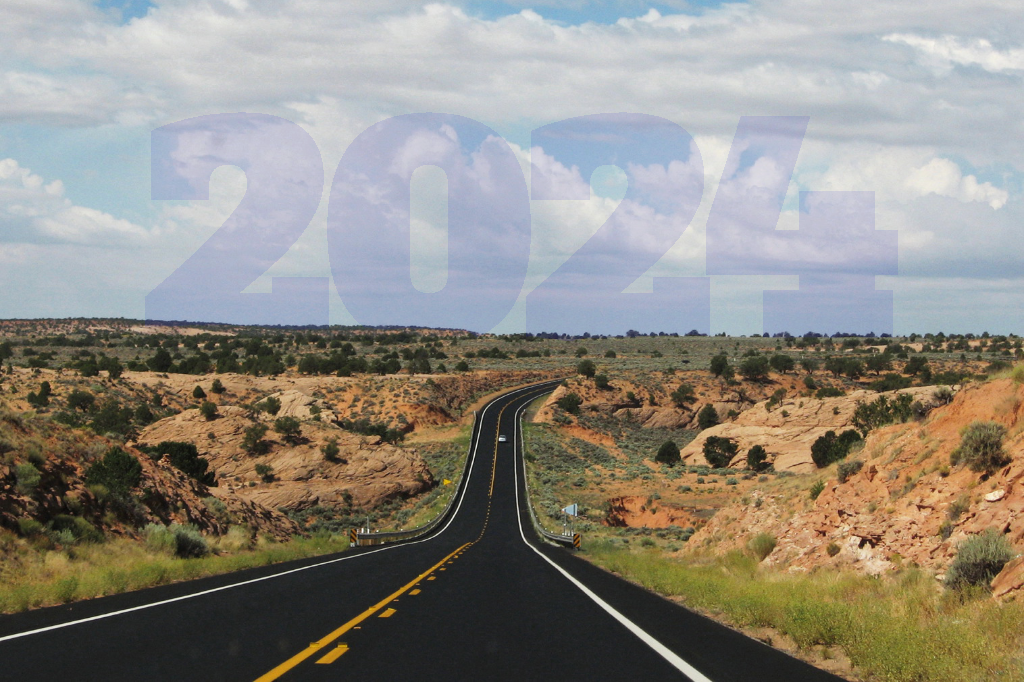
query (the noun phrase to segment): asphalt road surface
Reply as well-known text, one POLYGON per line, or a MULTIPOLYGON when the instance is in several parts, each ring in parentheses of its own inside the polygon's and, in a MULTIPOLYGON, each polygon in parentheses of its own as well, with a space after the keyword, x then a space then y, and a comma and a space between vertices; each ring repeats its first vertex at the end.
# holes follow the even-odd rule
POLYGON ((471 448, 471 466, 452 518, 428 538, 403 544, 361 548, 338 554, 14 615, 0 616, 0 679, 7 680, 558 680, 690 680, 694 682, 828 680, 838 679, 587 564, 568 549, 540 542, 526 512, 518 416, 530 401, 554 387, 554 383, 519 390, 490 402, 481 412, 471 448))

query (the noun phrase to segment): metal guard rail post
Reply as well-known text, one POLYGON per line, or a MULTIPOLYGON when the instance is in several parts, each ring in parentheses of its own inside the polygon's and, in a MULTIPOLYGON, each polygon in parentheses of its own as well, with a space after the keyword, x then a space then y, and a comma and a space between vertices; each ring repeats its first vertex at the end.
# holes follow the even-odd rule
POLYGON ((523 486, 525 493, 525 500, 531 522, 535 530, 543 539, 555 544, 577 549, 581 548, 581 536, 577 533, 570 535, 548 532, 542 525, 536 515, 531 500, 525 462, 525 443, 522 423, 523 413, 521 412, 517 423, 523 475, 523 486))
POLYGON ((466 457, 466 461, 459 484, 443 510, 429 522, 417 528, 401 531, 387 531, 371 533, 364 533, 354 529, 350 532, 350 541, 353 546, 366 546, 379 545, 406 540, 412 540, 430 533, 448 518, 467 481, 467 476, 471 465, 475 443, 479 436, 480 421, 478 411, 474 411, 472 434, 469 450, 466 457))

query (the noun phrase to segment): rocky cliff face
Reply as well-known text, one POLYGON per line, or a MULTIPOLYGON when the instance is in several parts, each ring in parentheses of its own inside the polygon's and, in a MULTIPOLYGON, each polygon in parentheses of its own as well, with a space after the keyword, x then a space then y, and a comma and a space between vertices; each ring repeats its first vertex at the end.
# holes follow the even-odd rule
POLYGON ((280 394, 282 410, 274 416, 233 406, 223 406, 215 419, 208 421, 196 410, 188 410, 147 427, 138 438, 140 443, 154 445, 164 441, 178 441, 194 443, 216 473, 224 493, 274 509, 298 510, 314 506, 371 508, 390 498, 413 496, 432 486, 430 470, 415 449, 382 443, 380 437, 355 434, 323 421, 325 415, 333 416, 326 406, 319 414, 321 421, 312 420, 310 408, 320 401, 293 392, 280 394), (267 454, 251 455, 243 446, 245 430, 256 424, 266 424, 267 454), (273 421, 283 415, 301 418, 301 434, 290 441, 273 431, 273 421), (340 450, 335 462, 327 461, 320 449, 334 438, 340 450), (270 466, 271 474, 256 473, 259 465, 270 466))
POLYGON ((700 465, 707 464, 703 455, 704 442, 711 436, 732 438, 739 444, 738 453, 731 465, 743 469, 747 451, 756 444, 765 448, 776 471, 787 471, 795 473, 810 473, 816 470, 811 457, 811 445, 829 430, 837 433, 854 428, 853 421, 854 412, 859 404, 872 402, 882 394, 892 400, 897 394, 905 393, 926 406, 937 405, 934 395, 936 388, 930 386, 911 388, 880 394, 873 391, 860 390, 841 397, 819 399, 811 397, 788 398, 770 408, 767 401, 763 401, 744 411, 731 422, 721 424, 704 430, 680 452, 683 460, 686 464, 700 465))
POLYGON ((193 524, 205 533, 224 534, 230 524, 246 525, 253 531, 284 540, 301 531, 294 523, 278 511, 208 488, 170 465, 166 459, 156 462, 131 447, 123 448, 140 462, 142 470, 140 483, 132 491, 134 503, 116 505, 101 491, 86 485, 85 477, 88 467, 114 445, 110 441, 40 419, 6 413, 0 424, 3 460, 0 464, 0 526, 16 532, 28 519, 45 526, 59 517, 78 517, 109 534, 134 537, 148 523, 193 524), (29 464, 38 471, 38 478, 25 476, 29 464), (212 503, 213 498, 220 498, 221 504, 212 503))
MULTIPOLYGON (((955 555, 957 545, 967 537, 992 527, 1002 531, 1014 546, 1024 550, 1024 431, 1020 429, 1024 389, 1009 379, 969 385, 949 405, 937 407, 923 420, 872 430, 861 451, 848 457, 865 462, 860 472, 839 484, 835 465, 819 472, 825 487, 815 501, 806 492, 814 476, 785 479, 790 489, 756 490, 747 499, 725 507, 690 540, 689 548, 714 547, 719 551, 741 547, 750 536, 764 531, 778 537, 778 546, 765 561, 795 570, 845 566, 868 573, 879 573, 912 563, 935 570, 940 576, 955 555), (960 431, 975 420, 994 420, 1008 428, 1004 449, 1012 459, 1008 465, 990 475, 950 466, 950 454, 960 443, 960 431)), ((1016 594, 1024 584, 1024 562, 1010 563, 996 580, 999 595, 1016 594)))

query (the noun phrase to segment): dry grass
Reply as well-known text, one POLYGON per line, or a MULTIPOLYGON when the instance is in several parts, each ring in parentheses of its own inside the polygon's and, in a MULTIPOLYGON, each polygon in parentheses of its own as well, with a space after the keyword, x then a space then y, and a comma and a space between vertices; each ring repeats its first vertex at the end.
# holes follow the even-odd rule
POLYGON ((99 544, 76 545, 69 550, 41 552, 18 547, 10 536, 0 538, 0 544, 8 544, 0 572, 0 612, 9 613, 141 589, 158 585, 225 573, 297 559, 343 551, 348 548, 348 537, 326 536, 296 538, 284 544, 262 539, 251 545, 247 532, 235 532, 211 541, 211 548, 215 553, 202 558, 180 559, 135 540, 117 539, 99 544))
POLYGON ((809 575, 789 574, 758 567, 754 558, 736 552, 719 559, 703 558, 685 563, 662 556, 659 552, 622 549, 610 543, 591 542, 585 553, 590 560, 631 580, 663 594, 681 597, 687 606, 714 615, 739 628, 770 627, 788 636, 804 651, 817 646, 841 647, 862 679, 892 682, 943 682, 1020 680, 1024 674, 1024 606, 1017 604, 1000 605, 981 595, 967 596, 940 589, 929 574, 912 568, 891 578, 878 579, 849 573, 820 571, 809 575))

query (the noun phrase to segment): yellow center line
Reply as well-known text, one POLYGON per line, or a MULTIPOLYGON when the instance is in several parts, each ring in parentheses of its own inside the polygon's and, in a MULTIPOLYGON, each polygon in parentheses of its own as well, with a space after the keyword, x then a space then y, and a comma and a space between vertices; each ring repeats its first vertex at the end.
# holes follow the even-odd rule
POLYGON ((315 662, 318 664, 330 664, 337 660, 341 656, 349 650, 349 647, 343 643, 315 662))
POLYGON ((494 456, 492 464, 492 470, 489 494, 489 498, 493 496, 498 450, 498 446, 501 429, 501 420, 504 412, 508 405, 505 405, 499 412, 497 423, 497 431, 494 449, 494 456))
MULTIPOLYGON (((488 525, 495 480, 498 451, 498 436, 501 430, 501 418, 508 404, 499 411, 498 422, 498 435, 496 435, 487 510, 484 525, 476 541, 467 543, 458 548, 439 562, 398 590, 318 641, 312 643, 305 649, 257 679, 256 682, 270 682, 277 679, 352 629, 360 629, 359 624, 415 586, 425 579, 431 582, 437 578, 432 573, 439 569, 444 571, 443 565, 459 555, 464 550, 482 538, 488 525)), ((348 650, 347 644, 340 645, 316 662, 318 663, 331 663, 348 650)), ((389 617, 395 613, 395 609, 389 608, 379 617, 389 617)), ((414 590, 410 594, 418 594, 421 590, 414 590)))
POLYGON ((413 587, 424 578, 432 579, 431 573, 438 569, 456 553, 468 547, 471 543, 466 543, 398 590, 324 637, 312 643, 305 649, 258 678, 255 682, 270 682, 279 678, 365 620, 413 587))
POLYGON ((389 608, 384 611, 377 617, 382 618, 388 618, 392 616, 397 610, 393 608, 389 608))

